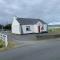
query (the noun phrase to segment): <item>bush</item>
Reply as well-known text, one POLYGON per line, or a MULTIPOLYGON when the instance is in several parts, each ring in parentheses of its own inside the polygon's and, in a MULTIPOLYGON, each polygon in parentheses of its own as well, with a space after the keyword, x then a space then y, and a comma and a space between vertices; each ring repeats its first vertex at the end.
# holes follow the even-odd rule
POLYGON ((0 48, 3 48, 4 46, 4 41, 2 40, 0 40, 0 48))

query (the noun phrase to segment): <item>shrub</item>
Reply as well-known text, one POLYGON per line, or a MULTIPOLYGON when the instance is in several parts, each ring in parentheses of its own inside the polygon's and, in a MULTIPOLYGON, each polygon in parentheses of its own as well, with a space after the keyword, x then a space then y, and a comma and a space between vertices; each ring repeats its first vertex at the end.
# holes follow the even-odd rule
POLYGON ((0 40, 0 48, 4 47, 4 41, 2 40, 0 40))

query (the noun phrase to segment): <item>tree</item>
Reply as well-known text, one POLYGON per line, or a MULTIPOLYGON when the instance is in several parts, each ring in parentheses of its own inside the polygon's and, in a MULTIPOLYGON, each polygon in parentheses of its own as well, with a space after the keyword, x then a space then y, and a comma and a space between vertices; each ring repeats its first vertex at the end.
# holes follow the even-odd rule
POLYGON ((0 24, 0 29, 4 28, 2 27, 4 26, 0 24))
POLYGON ((11 24, 8 24, 4 26, 4 29, 7 30, 11 30, 11 24))

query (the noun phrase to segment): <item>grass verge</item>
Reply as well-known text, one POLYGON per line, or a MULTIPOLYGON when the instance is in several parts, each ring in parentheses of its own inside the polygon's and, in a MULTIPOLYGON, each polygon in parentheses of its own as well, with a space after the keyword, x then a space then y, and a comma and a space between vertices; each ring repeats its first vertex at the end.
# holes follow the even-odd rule
POLYGON ((16 43, 13 41, 8 41, 8 45, 9 46, 0 48, 0 52, 3 52, 9 50, 13 48, 16 48, 16 43))

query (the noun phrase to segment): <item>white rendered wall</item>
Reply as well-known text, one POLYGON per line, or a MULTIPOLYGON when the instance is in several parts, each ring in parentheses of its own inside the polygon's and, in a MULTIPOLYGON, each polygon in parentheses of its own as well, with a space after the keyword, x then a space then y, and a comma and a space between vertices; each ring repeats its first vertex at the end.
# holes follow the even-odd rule
POLYGON ((38 25, 34 25, 34 33, 39 33, 38 30, 38 25))
POLYGON ((44 24, 44 31, 48 31, 48 25, 46 24, 44 24))
POLYGON ((44 24, 39 21, 38 23, 34 25, 34 31, 35 33, 39 33, 38 30, 38 26, 40 26, 40 32, 44 32, 48 30, 47 27, 48 27, 47 24, 44 24), (41 31, 42 25, 44 29, 42 30, 41 31))
POLYGON ((20 25, 17 20, 14 19, 12 25, 12 33, 17 34, 21 34, 21 30, 20 25))
POLYGON ((34 25, 22 25, 23 34, 29 33, 33 33, 34 31, 34 25), (26 30, 26 26, 30 26, 30 31, 28 31, 26 30))

